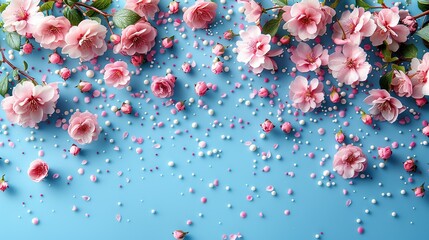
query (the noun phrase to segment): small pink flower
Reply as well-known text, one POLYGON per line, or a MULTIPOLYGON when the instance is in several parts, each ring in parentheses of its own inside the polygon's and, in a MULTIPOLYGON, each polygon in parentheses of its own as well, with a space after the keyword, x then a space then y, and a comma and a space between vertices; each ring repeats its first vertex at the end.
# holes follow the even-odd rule
POLYGON ((39 182, 43 180, 48 174, 49 168, 48 164, 40 159, 37 159, 32 162, 31 162, 30 166, 28 170, 28 174, 31 179, 35 182, 39 182))
POLYGON ((265 98, 269 96, 269 92, 267 88, 262 87, 262 89, 261 87, 258 91, 258 96, 262 98, 265 98))
POLYGON ((391 8, 384 8, 377 13, 373 14, 373 18, 377 26, 376 30, 370 38, 371 41, 374 46, 379 46, 386 42, 388 47, 391 51, 396 52, 399 48, 399 43, 407 42, 407 38, 410 33, 410 31, 406 25, 400 24, 400 19, 399 10, 396 6, 391 8))
POLYGON ((220 61, 216 61, 212 64, 211 69, 211 71, 215 74, 219 74, 223 72, 223 67, 224 63, 220 61))
POLYGON ((221 44, 217 43, 212 49, 212 53, 216 55, 216 56, 220 56, 224 54, 225 50, 225 47, 221 44))
POLYGON ((175 79, 176 78, 165 77, 153 76, 152 79, 151 89, 153 94, 157 97, 160 98, 168 98, 174 95, 175 79))
POLYGON ((70 69, 65 67, 66 68, 62 68, 59 73, 59 74, 63 80, 66 80, 70 78, 71 77, 71 73, 70 69))
POLYGON ((163 38, 162 42, 162 46, 167 49, 170 48, 172 48, 174 44, 174 36, 170 37, 163 38))
POLYGON ((80 81, 78 85, 76 86, 83 94, 83 92, 87 92, 91 91, 92 87, 92 84, 86 81, 80 81))
POLYGON ((429 74, 429 53, 425 53, 420 61, 418 58, 413 58, 410 65, 410 69, 408 73, 408 76, 410 76, 413 86, 413 92, 412 97, 416 99, 418 99, 422 98, 426 95, 429 95, 429 83, 428 78, 429 74))
POLYGON ((105 39, 107 31, 106 27, 105 27, 94 20, 89 20, 87 19, 80 22, 78 26, 74 26, 70 28, 70 29, 65 37, 65 41, 66 43, 62 50, 62 54, 68 54, 70 58, 81 58, 82 61, 87 61, 99 56, 103 55, 107 49, 107 45, 104 39, 105 39))
POLYGON ((127 114, 131 114, 133 109, 131 105, 128 103, 126 103, 124 102, 121 107, 121 109, 122 113, 127 114))
POLYGON ((72 146, 71 146, 69 151, 71 155, 72 154, 74 156, 76 156, 80 153, 81 149, 82 148, 79 148, 76 144, 72 144, 72 146))
POLYGON ((63 59, 61 57, 58 53, 54 53, 50 55, 49 58, 49 62, 55 64, 61 64, 63 63, 63 59))
POLYGON ((259 22, 260 19, 263 11, 261 4, 256 2, 253 0, 240 0, 237 2, 245 4, 244 5, 243 7, 244 9, 244 13, 246 17, 245 20, 250 23, 254 23, 259 22))
POLYGON ((335 14, 335 10, 327 6, 322 6, 318 0, 304 0, 289 6, 283 7, 283 13, 282 17, 285 22, 283 29, 286 29, 291 35, 296 37, 298 41, 299 40, 306 41, 317 37, 323 35, 326 31, 326 26, 332 22, 332 18, 335 14))
POLYGON ((290 89, 289 96, 293 103, 293 107, 300 109, 303 113, 307 112, 312 111, 316 108, 320 107, 322 102, 325 98, 323 90, 323 85, 318 79, 314 78, 310 82, 305 78, 301 76, 297 76, 290 85, 290 89))
POLYGON ((306 43, 300 42, 295 50, 293 50, 291 58, 292 62, 294 62, 298 71, 303 72, 315 71, 317 69, 321 66, 328 64, 328 59, 329 57, 327 49, 323 49, 322 45, 318 44, 312 48, 306 43))
POLYGON ((130 9, 138 14, 142 17, 146 17, 147 19, 151 19, 153 20, 155 15, 159 10, 158 4, 160 0, 126 0, 125 7, 126 9, 130 9))
POLYGON ((120 43, 121 39, 121 38, 122 37, 117 34, 112 34, 110 37, 110 41, 115 45, 119 43, 120 43))
POLYGON ((269 120, 267 119, 260 125, 263 131, 267 133, 271 132, 274 127, 275 127, 274 124, 269 120))
POLYGON ((403 167, 405 171, 410 172, 415 172, 417 168, 417 164, 416 166, 414 159, 409 159, 403 163, 403 167))
POLYGON ((88 144, 98 139, 98 137, 101 131, 97 119, 97 115, 91 113, 87 111, 82 113, 80 112, 75 112, 71 117, 69 121, 68 134, 69 132, 70 137, 80 144, 88 144))
POLYGON ((429 125, 427 126, 425 126, 422 130, 422 132, 425 136, 429 137, 429 125))
POLYGON ((106 85, 116 87, 114 88, 121 89, 129 85, 131 77, 129 72, 127 63, 123 61, 116 61, 116 62, 105 65, 104 70, 104 78, 106 85))
POLYGON ((141 20, 135 24, 127 27, 122 31, 121 42, 113 47, 113 53, 123 53, 130 56, 134 55, 137 53, 146 54, 154 47, 155 43, 155 39, 157 35, 157 30, 148 22, 141 20))
POLYGON ((176 103, 175 106, 175 107, 179 112, 184 110, 185 108, 185 101, 180 101, 176 103))
POLYGON ((413 90, 413 88, 412 83, 410 79, 405 73, 401 71, 395 70, 394 73, 391 84, 393 87, 393 89, 398 96, 403 97, 408 97, 412 96, 413 90))
POLYGON ((338 131, 335 135, 335 139, 339 144, 340 142, 340 144, 344 142, 345 138, 345 136, 342 130, 338 131))
POLYGON ((3 174, 0 180, 0 191, 4 192, 9 186, 7 181, 5 181, 4 177, 5 175, 3 174))
POLYGON ((181 230, 176 230, 172 233, 173 235, 173 237, 177 240, 183 240, 189 232, 185 232, 181 230))
POLYGON ((361 112, 361 119, 364 124, 368 125, 372 125, 372 117, 364 112, 362 110, 361 112))
POLYGON ((190 7, 185 11, 183 15, 183 19, 188 26, 194 29, 198 29, 207 28, 209 24, 213 22, 216 16, 217 3, 211 2, 212 1, 197 0, 194 5, 190 7))
POLYGON ((179 12, 180 9, 179 2, 177 2, 173 0, 173 1, 170 2, 168 6, 169 10, 170 15, 171 14, 174 14, 178 12, 179 12))
POLYGON ((52 16, 47 16, 42 18, 38 23, 34 32, 33 31, 33 36, 38 43, 44 48, 53 50, 59 47, 63 47, 66 45, 65 36, 70 31, 71 25, 68 19, 64 17, 56 17, 52 16))
POLYGON ((370 95, 364 99, 364 102, 373 106, 369 110, 376 120, 385 121, 392 123, 396 121, 399 114, 406 110, 405 108, 399 100, 393 97, 391 97, 390 93, 383 89, 373 89, 369 91, 370 95))
POLYGON ((412 189, 416 197, 424 197, 425 193, 425 191, 424 182, 422 185, 413 189, 412 189))
POLYGON ((329 95, 330 99, 332 103, 338 103, 341 99, 341 98, 335 87, 333 87, 330 94, 329 95))
POLYGON ((140 54, 136 54, 138 55, 133 55, 131 58, 131 62, 134 66, 138 67, 139 66, 143 63, 144 63, 144 56, 140 54))
POLYGON ((417 106, 422 107, 426 104, 427 104, 427 99, 423 97, 424 98, 415 99, 415 101, 417 105, 417 106))
POLYGON ((22 47, 23 53, 26 54, 31 54, 33 50, 33 47, 31 43, 25 43, 22 47))
POLYGON ((188 73, 190 72, 192 68, 190 63, 183 63, 182 65, 182 69, 184 73, 188 73))
POLYGON ((286 133, 290 133, 292 130, 292 126, 290 122, 285 122, 280 126, 282 127, 280 127, 282 131, 286 133))
POLYGON ((400 21, 406 26, 407 26, 410 32, 410 33, 414 33, 417 30, 418 26, 417 22, 415 18, 409 15, 407 16, 403 19, 400 21))
POLYGON ((40 0, 14 0, 9 2, 10 3, 1 14, 1 17, 4 23, 3 28, 8 32, 16 32, 22 36, 26 36, 26 34, 32 34, 36 27, 38 20, 43 17, 43 13, 38 11, 39 7, 40 0))
POLYGON ((345 179, 352 178, 356 177, 367 168, 367 159, 361 148, 356 146, 351 145, 347 145, 339 148, 337 152, 334 157, 333 167, 335 171, 345 179))
POLYGON ((367 55, 363 49, 356 45, 348 43, 343 46, 342 53, 338 51, 329 56, 329 61, 328 65, 330 70, 332 70, 332 75, 340 82, 349 85, 355 85, 362 81, 366 80, 370 71, 371 71, 371 66, 366 60, 367 55))
POLYGON ((235 35, 233 31, 231 30, 227 30, 229 31, 225 31, 223 35, 224 39, 227 40, 231 40, 233 39, 235 35))
POLYGON ((204 81, 200 81, 195 84, 195 92, 199 97, 204 96, 209 89, 207 85, 204 81))
POLYGON ((382 159, 386 161, 387 160, 391 157, 392 153, 392 151, 390 147, 388 146, 386 147, 378 147, 378 156, 382 159))

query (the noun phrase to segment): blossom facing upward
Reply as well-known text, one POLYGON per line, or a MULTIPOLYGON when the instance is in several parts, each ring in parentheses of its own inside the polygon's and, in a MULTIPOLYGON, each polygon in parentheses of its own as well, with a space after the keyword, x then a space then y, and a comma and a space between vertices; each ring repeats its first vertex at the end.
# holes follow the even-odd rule
POLYGON ((289 96, 293 103, 293 107, 300 109, 303 113, 307 112, 312 111, 316 108, 320 107, 322 102, 325 97, 323 90, 323 85, 318 79, 314 78, 309 82, 306 78, 301 76, 297 76, 290 85, 290 89, 289 96))
POLYGON ((240 0, 237 2, 245 4, 243 6, 244 10, 245 18, 245 20, 250 23, 260 22, 258 21, 260 20, 263 10, 261 4, 256 2, 253 0, 240 0))
POLYGON ((183 17, 184 22, 190 27, 196 29, 200 29, 207 28, 209 24, 213 22, 216 16, 216 14, 217 4, 213 2, 210 1, 198 0, 194 5, 190 7, 184 12, 183 17))
POLYGON ((142 54, 146 54, 154 47, 155 43, 155 39, 157 35, 157 30, 148 22, 144 21, 140 21, 135 24, 127 27, 123 30, 120 43, 114 46, 113 51, 115 53, 122 53, 131 56, 137 53, 142 54))
POLYGON ((412 83, 410 79, 405 73, 401 71, 395 70, 394 73, 391 84, 396 94, 401 97, 408 97, 412 96, 413 92, 413 87, 412 83))
POLYGON ((104 68, 104 79, 106 83, 106 85, 116 87, 114 88, 121 89, 129 85, 131 77, 129 72, 127 63, 123 61, 115 61, 117 62, 107 64, 104 68))
POLYGON ((391 96, 390 93, 383 89, 373 89, 369 91, 369 96, 364 99, 364 102, 372 106, 369 111, 373 116, 376 120, 385 121, 392 123, 397 120, 399 114, 406 110, 405 108, 399 100, 391 96))
POLYGON ((40 19, 42 20, 37 24, 36 29, 33 33, 33 36, 38 43, 44 48, 54 50, 59 47, 64 47, 66 43, 65 38, 66 34, 70 31, 71 25, 68 19, 64 17, 47 16, 40 19))
POLYGON ((20 35, 24 36, 27 34, 32 34, 37 26, 37 20, 43 17, 43 13, 38 11, 39 7, 40 0, 14 0, 9 2, 10 3, 1 14, 1 17, 4 23, 3 28, 8 32, 16 32, 20 35))
POLYGON ((339 148, 337 152, 334 157, 333 167, 335 171, 345 179, 352 178, 356 177, 367 168, 367 159, 361 148, 356 146, 351 145, 347 145, 339 148))
POLYGON ((87 111, 85 112, 75 112, 71 117, 69 121, 68 134, 69 132, 70 137, 80 144, 88 144, 98 139, 98 137, 101 131, 97 119, 97 115, 91 113, 87 111))
POLYGON ((323 65, 327 65, 329 56, 327 49, 323 49, 322 45, 318 44, 312 48, 306 43, 300 42, 297 47, 292 53, 291 59, 296 65, 297 70, 301 72, 305 72, 314 71, 323 65))
POLYGON ((151 89, 153 94, 157 97, 160 98, 166 98, 170 97, 174 95, 174 90, 176 78, 174 76, 170 77, 164 76, 166 77, 153 76, 152 79, 151 89))
POLYGON ((31 163, 27 173, 28 173, 29 177, 35 182, 39 182, 43 180, 48 174, 49 168, 48 164, 40 159, 37 159, 32 162, 31 163))
POLYGON ((153 20, 155 15, 159 10, 158 3, 159 5, 159 0, 126 0, 125 7, 126 9, 130 9, 138 14, 142 17, 146 17, 147 19, 151 19, 153 20))

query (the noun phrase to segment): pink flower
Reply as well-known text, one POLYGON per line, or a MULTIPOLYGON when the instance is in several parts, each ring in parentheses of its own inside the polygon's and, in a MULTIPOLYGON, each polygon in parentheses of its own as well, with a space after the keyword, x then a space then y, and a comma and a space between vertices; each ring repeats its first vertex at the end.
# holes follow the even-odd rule
POLYGON ((338 103, 341 99, 341 98, 335 87, 333 87, 330 94, 329 95, 331 102, 336 103, 338 103))
POLYGON ((401 22, 406 26, 407 26, 410 32, 410 33, 414 33, 417 30, 418 26, 418 25, 415 18, 409 15, 405 17, 406 18, 401 19, 401 22))
POLYGON ((372 117, 364 112, 362 111, 361 115, 361 119, 364 124, 368 125, 372 125, 372 117))
POLYGON ((422 183, 422 185, 413 189, 412 189, 416 197, 424 197, 425 193, 424 183, 423 185, 422 183))
POLYGON ((177 2, 174 0, 170 2, 168 6, 169 10, 170 15, 171 14, 174 14, 178 12, 179 12, 180 8, 179 7, 179 2, 177 2))
POLYGON ((417 164, 416 166, 414 159, 409 159, 403 163, 403 167, 405 171, 410 172, 415 172, 417 168, 417 164))
POLYGON ((131 56, 137 53, 143 54, 147 54, 155 45, 155 39, 157 35, 157 30, 148 22, 140 21, 135 24, 127 27, 122 31, 121 43, 115 45, 113 49, 114 53, 118 53, 120 52, 131 56))
POLYGON ((76 144, 72 144, 72 146, 71 146, 69 151, 71 155, 72 154, 74 156, 76 156, 80 153, 81 149, 82 148, 79 148, 76 144))
POLYGON ((93 141, 97 140, 101 130, 97 121, 97 115, 91 113, 87 111, 83 112, 75 112, 71 117, 69 121, 68 133, 70 137, 80 144, 88 144, 93 141))
POLYGON ((361 148, 356 146, 351 145, 347 145, 339 148, 337 152, 334 157, 333 167, 336 172, 341 175, 344 179, 353 178, 357 177, 359 173, 364 171, 367 167, 367 159, 363 152, 361 148))
POLYGON ((142 17, 146 17, 147 19, 151 19, 153 20, 155 15, 159 10, 158 4, 160 0, 126 0, 125 7, 126 9, 130 9, 138 14, 142 17))
POLYGON ((116 62, 105 65, 104 70, 104 78, 106 85, 116 87, 114 88, 121 89, 129 85, 131 77, 129 72, 127 63, 123 61, 116 61, 116 62))
POLYGON ((426 95, 429 95, 429 86, 428 79, 429 73, 428 75, 429 69, 429 53, 425 53, 422 58, 422 60, 416 59, 418 58, 413 58, 410 65, 410 71, 408 72, 408 76, 410 76, 413 86, 413 92, 412 97, 416 99, 418 99, 422 98, 426 95))
POLYGON ((128 103, 126 103, 124 102, 121 107, 121 109, 122 113, 127 114, 131 114, 133 109, 131 105, 128 103))
POLYGON ((173 235, 173 237, 177 240, 183 240, 188 233, 189 232, 185 232, 181 230, 176 230, 172 233, 173 235))
POLYGON ((59 74, 63 80, 66 80, 70 78, 71 76, 71 71, 70 69, 65 67, 66 68, 62 68, 59 73, 59 74))
POLYGON ((297 76, 290 85, 290 89, 289 96, 293 103, 293 107, 300 109, 303 113, 307 112, 312 111, 316 108, 320 107, 321 104, 324 99, 323 85, 318 79, 314 78, 310 82, 305 78, 301 76, 297 76))
POLYGON ((285 122, 280 126, 282 127, 280 127, 282 131, 286 133, 290 133, 292 130, 292 126, 290 122, 285 122))
POLYGON ((43 17, 43 13, 38 11, 39 7, 40 0, 14 0, 9 2, 10 3, 1 14, 1 17, 4 23, 3 28, 8 32, 17 32, 19 35, 24 36, 27 34, 32 34, 34 31, 39 19, 43 17))
POLYGON ((335 135, 335 139, 339 144, 340 142, 340 144, 344 142, 345 138, 345 136, 343 132, 342 131, 341 129, 340 131, 338 131, 335 135))
POLYGON ((56 17, 52 16, 48 16, 41 18, 41 19, 36 26, 34 33, 33 31, 33 36, 36 42, 40 43, 41 47, 53 50, 59 47, 63 47, 66 45, 65 38, 66 34, 70 31, 71 25, 68 19, 64 17, 56 17))
POLYGON ((211 69, 214 74, 219 74, 223 72, 223 64, 224 66, 223 62, 219 61, 217 61, 213 63, 211 69))
POLYGON ((162 45, 163 47, 168 49, 169 48, 173 47, 174 42, 173 39, 174 41, 174 36, 172 37, 167 37, 162 40, 162 45))
POLYGON ((390 93, 383 89, 373 89, 369 91, 370 95, 364 99, 364 102, 373 106, 369 110, 376 120, 385 121, 392 123, 396 121, 399 114, 403 112, 405 108, 399 100, 393 97, 391 97, 390 93))
POLYGON ((261 4, 256 2, 253 0, 239 0, 238 3, 242 3, 244 4, 243 9, 244 7, 244 13, 246 17, 245 20, 250 23, 254 23, 259 22, 263 10, 261 4))
POLYGON ((207 85, 204 81, 200 81, 195 84, 195 92, 199 97, 204 96, 209 89, 207 85))
POLYGON ((333 31, 332 38, 335 44, 342 45, 351 42, 357 45, 359 45, 364 37, 370 37, 374 32, 377 26, 375 25, 374 21, 371 17, 371 12, 367 11, 360 7, 361 8, 355 8, 352 12, 348 11, 344 11, 341 17, 341 19, 333 24, 333 31))
POLYGON ((12 96, 7 97, 2 100, 2 106, 9 121, 24 127, 29 127, 34 128, 38 123, 47 119, 49 115, 54 113, 57 101, 59 97, 58 89, 56 84, 40 85, 35 86, 31 81, 25 81, 16 85, 12 92, 12 96))
POLYGON ((310 39, 313 39, 324 34, 326 31, 326 26, 332 22, 332 18, 335 14, 335 10, 327 6, 322 6, 318 0, 304 0, 289 6, 283 7, 284 12, 282 16, 285 23, 282 29, 286 29, 291 35, 296 37, 300 41, 306 41, 310 39))
POLYGON ((225 31, 223 35, 224 39, 227 40, 231 40, 233 39, 235 35, 233 31, 231 30, 227 30, 229 31, 225 31))
POLYGON ((429 125, 425 126, 422 130, 422 132, 425 136, 429 137, 429 125))
POLYGON ((22 47, 23 53, 26 54, 31 54, 33 50, 33 47, 31 43, 25 43, 22 47))
POLYGON ((217 43, 212 49, 212 53, 216 55, 216 56, 220 56, 224 54, 225 50, 225 47, 221 44, 217 43))
POLYGON ((392 154, 391 148, 388 146, 386 147, 378 147, 378 155, 381 159, 386 160, 390 158, 392 154))
POLYGON ((191 70, 192 69, 191 64, 187 63, 183 63, 182 65, 182 69, 184 73, 189 73, 191 70))
POLYGON ((175 104, 175 108, 176 108, 178 112, 179 110, 179 112, 184 110, 185 108, 185 103, 184 101, 180 101, 175 104))
POLYGON ((111 42, 115 45, 119 43, 120 43, 121 39, 121 38, 122 37, 117 34, 112 34, 109 38, 111 42))
POLYGON ((381 10, 377 13, 375 13, 373 17, 377 27, 374 33, 370 38, 371 41, 374 46, 379 46, 386 42, 388 47, 391 51, 396 52, 399 48, 399 43, 402 43, 406 41, 410 31, 407 26, 400 24, 400 19, 399 10, 396 6, 391 8, 385 8, 381 10))
POLYGON ((398 96, 403 97, 409 97, 411 96, 413 92, 413 88, 412 83, 410 79, 405 73, 401 71, 395 70, 394 73, 391 84, 393 87, 393 89, 398 96))
POLYGON ((268 89, 263 87, 259 89, 258 92, 258 96, 262 98, 268 97, 269 93, 268 89))
POLYGON ((197 0, 195 4, 187 9, 184 13, 183 15, 183 19, 188 26, 192 28, 197 29, 207 28, 209 24, 213 22, 216 16, 216 14, 217 4, 213 2, 209 1, 207 2, 203 0, 197 0))
POLYGON ((327 49, 323 49, 322 45, 318 44, 312 48, 307 44, 302 42, 297 45, 297 47, 292 53, 291 59, 296 65, 297 70, 301 72, 305 72, 314 71, 323 65, 327 65, 329 56, 327 49))
POLYGON ((83 92, 87 92, 91 91, 92 87, 92 84, 86 81, 80 81, 76 87, 83 93, 83 92))
POLYGON ((366 60, 367 55, 363 49, 356 45, 348 43, 343 46, 342 53, 338 51, 329 56, 329 62, 328 64, 329 68, 332 72, 333 77, 336 78, 340 82, 349 85, 355 85, 362 81, 366 80, 370 71, 371 71, 371 66, 366 60))
POLYGON ((48 174, 49 168, 48 164, 40 159, 36 159, 30 163, 30 166, 28 170, 28 174, 31 179, 35 182, 39 182, 43 180, 48 174))
POLYGON ((9 186, 7 181, 5 181, 4 176, 6 175, 3 175, 0 180, 0 191, 4 192, 9 186))
POLYGON ((267 133, 271 132, 274 127, 275 127, 274 124, 269 120, 267 119, 260 125, 263 131, 267 133))
POLYGON ((141 65, 143 62, 144 64, 145 59, 144 61, 144 56, 140 54, 136 54, 138 55, 134 55, 131 57, 131 61, 130 61, 133 65, 137 67, 141 65))
POLYGON ((153 94, 157 97, 160 98, 167 98, 173 96, 174 94, 175 78, 153 76, 152 79, 151 89, 153 94))
POLYGON ((94 20, 90 20, 86 19, 79 23, 79 26, 72 26, 65 37, 65 41, 66 43, 62 50, 62 54, 68 54, 72 58, 81 58, 82 61, 87 61, 99 56, 103 55, 107 49, 107 45, 104 39, 105 39, 107 31, 106 27, 105 27, 94 20))

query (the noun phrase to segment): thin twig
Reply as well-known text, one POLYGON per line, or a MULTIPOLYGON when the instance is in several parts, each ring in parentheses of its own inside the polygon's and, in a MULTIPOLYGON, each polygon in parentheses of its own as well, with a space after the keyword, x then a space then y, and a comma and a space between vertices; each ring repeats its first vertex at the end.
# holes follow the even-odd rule
POLYGON ((20 69, 14 65, 8 60, 4 54, 3 49, 0 49, 0 51, 2 58, 2 62, 8 64, 13 70, 17 70, 20 74, 26 77, 30 80, 31 80, 34 85, 38 85, 38 83, 35 79, 35 78, 29 75, 24 71, 20 69))

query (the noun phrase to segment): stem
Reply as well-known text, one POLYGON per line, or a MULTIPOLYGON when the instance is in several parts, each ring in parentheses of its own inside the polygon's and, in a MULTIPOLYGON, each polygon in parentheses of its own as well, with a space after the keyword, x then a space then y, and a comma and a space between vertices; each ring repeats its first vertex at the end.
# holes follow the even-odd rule
POLYGON ((111 33, 111 34, 115 34, 114 33, 109 23, 109 19, 107 18, 112 16, 114 15, 109 14, 98 9, 92 6, 85 4, 81 2, 75 2, 72 7, 75 6, 82 12, 84 16, 86 16, 85 12, 80 8, 79 7, 79 6, 84 7, 88 9, 92 10, 98 13, 103 16, 103 17, 106 21, 108 27, 111 33))
POLYGON ((275 6, 273 7, 264 9, 264 7, 262 12, 266 12, 270 10, 279 9, 284 8, 280 6, 275 6))
POLYGON ((415 16, 412 17, 415 19, 417 19, 421 17, 425 16, 429 14, 429 10, 425 11, 415 16))
POLYGON ((2 58, 2 62, 8 64, 13 70, 17 70, 20 74, 26 77, 30 80, 31 80, 34 85, 38 85, 37 81, 33 77, 29 75, 24 71, 20 69, 14 65, 8 60, 7 59, 4 54, 3 49, 0 49, 0 51, 2 58))
POLYGON ((337 17, 337 22, 339 26, 342 31, 342 40, 345 40, 346 38, 346 34, 339 20, 338 19, 337 17))
POLYGON ((372 9, 382 9, 387 7, 379 6, 371 6, 367 8, 372 9))

